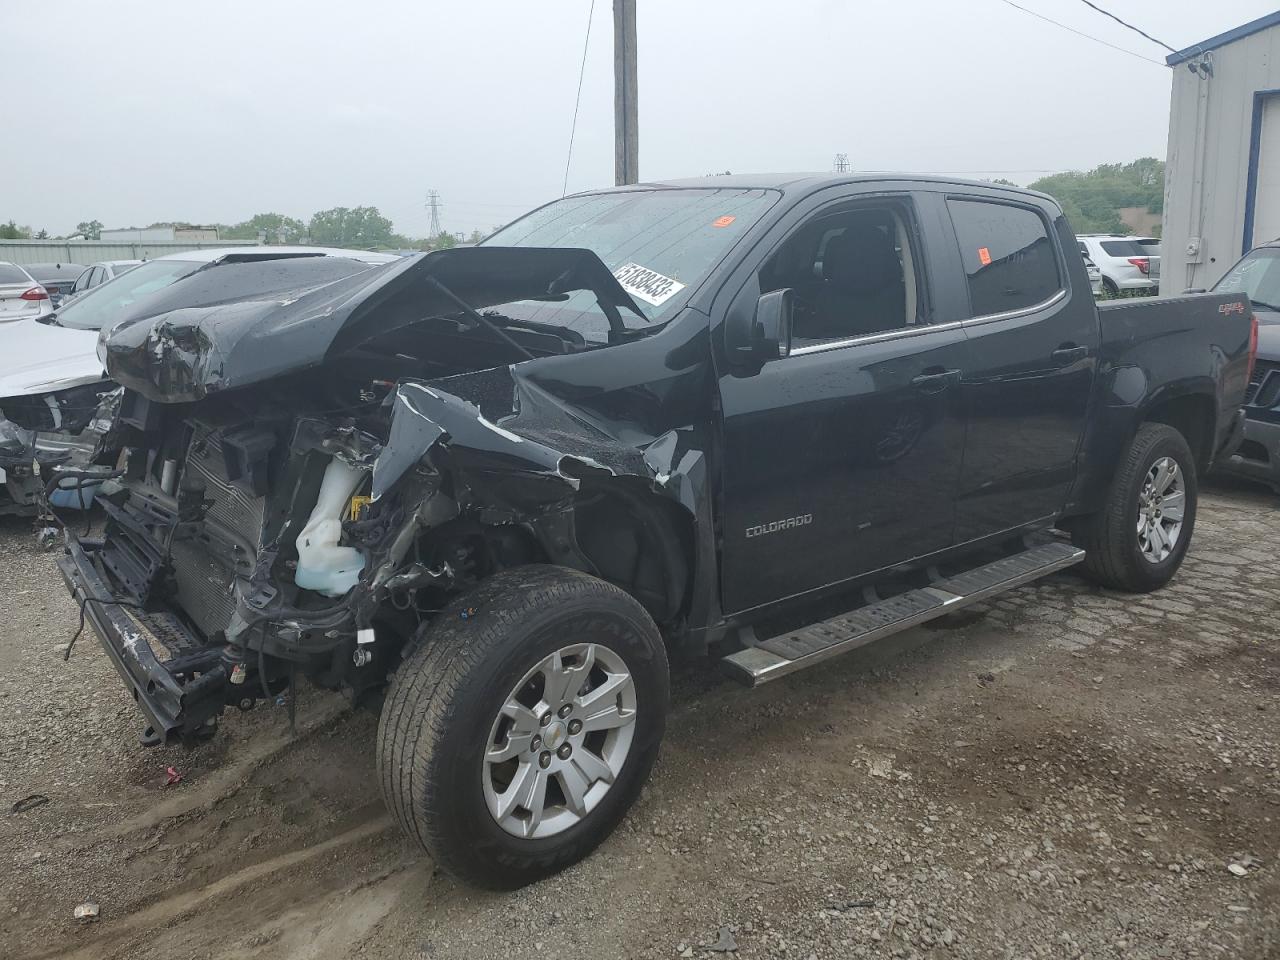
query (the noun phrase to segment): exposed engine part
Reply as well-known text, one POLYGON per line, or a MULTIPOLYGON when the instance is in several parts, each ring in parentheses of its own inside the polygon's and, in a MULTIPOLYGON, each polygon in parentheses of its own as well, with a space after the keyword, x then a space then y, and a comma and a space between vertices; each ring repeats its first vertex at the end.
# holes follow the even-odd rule
MULTIPOLYGON (((26 514, 39 513, 48 476, 63 471, 100 473, 103 479, 111 468, 102 462, 109 432, 122 392, 108 383, 97 383, 51 394, 0 400, 0 514, 15 513, 26 514)), ((90 477, 83 483, 57 487, 48 498, 53 506, 81 510, 91 502, 98 486, 90 477)))
POLYGON ((177 470, 177 461, 173 459, 166 459, 163 463, 161 478, 161 490, 166 494, 172 495, 174 493, 177 470))
POLYGON ((366 476, 366 471, 354 466, 335 456, 326 468, 315 506, 296 541, 298 560, 293 580, 298 586, 332 597, 341 597, 357 583, 365 563, 363 554, 355 547, 339 546, 342 530, 342 517, 354 493, 366 476))

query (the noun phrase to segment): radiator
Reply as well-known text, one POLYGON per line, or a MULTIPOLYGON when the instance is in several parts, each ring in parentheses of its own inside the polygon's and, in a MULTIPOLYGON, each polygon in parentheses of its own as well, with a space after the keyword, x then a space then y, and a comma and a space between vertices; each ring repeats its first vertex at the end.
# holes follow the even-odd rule
POLYGON ((234 587, 237 564, 242 571, 251 569, 260 541, 264 522, 265 498, 255 496, 227 480, 220 438, 216 432, 203 425, 196 425, 185 467, 186 477, 199 477, 206 486, 205 498, 209 503, 205 516, 208 522, 196 536, 174 540, 170 554, 180 605, 207 637, 225 630, 234 611, 234 587), (231 531, 239 541, 219 535, 218 526, 231 531))

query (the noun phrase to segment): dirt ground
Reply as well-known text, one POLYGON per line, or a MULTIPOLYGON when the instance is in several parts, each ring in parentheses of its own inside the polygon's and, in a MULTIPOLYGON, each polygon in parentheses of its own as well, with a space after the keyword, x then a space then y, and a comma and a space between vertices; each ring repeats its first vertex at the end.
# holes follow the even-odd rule
POLYGON ((1280 958, 1280 606, 1280 499, 1246 487, 1213 485, 1205 495, 1192 555, 1172 587, 1141 599, 1108 594, 1067 573, 828 665, 748 692, 702 664, 679 667, 664 753, 642 799, 622 827, 593 857, 557 877, 510 895, 477 892, 450 881, 402 840, 382 808, 374 774, 375 716, 351 712, 340 697, 303 690, 293 737, 283 707, 225 716, 219 738, 192 751, 138 747, 140 717, 92 635, 64 662, 61 655, 78 619, 53 564, 19 520, 0 525, 5 611, 0 631, 0 958, 605 958, 738 957, 1280 958), (72 919, 83 900, 101 905, 96 923, 72 919), (9 805, 34 792, 50 802, 15 814, 9 805), (164 784, 171 765, 183 779, 164 784))

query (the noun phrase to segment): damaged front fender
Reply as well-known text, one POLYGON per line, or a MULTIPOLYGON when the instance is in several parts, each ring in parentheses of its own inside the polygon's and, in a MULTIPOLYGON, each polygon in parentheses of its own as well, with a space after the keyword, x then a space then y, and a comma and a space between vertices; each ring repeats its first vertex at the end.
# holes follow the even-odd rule
MULTIPOLYGON (((715 563, 706 450, 709 438, 694 412, 707 404, 704 352, 682 349, 671 356, 692 358, 687 365, 665 364, 669 380, 628 385, 625 380, 602 387, 573 382, 563 370, 582 358, 550 358, 420 383, 404 382, 394 391, 389 439, 373 464, 373 500, 398 499, 398 487, 411 470, 449 478, 456 508, 496 522, 515 523, 533 534, 551 561, 600 574, 580 540, 576 508, 583 498, 612 490, 631 507, 637 494, 674 505, 692 531, 691 556, 681 556, 682 574, 714 575, 715 563)), ((699 590, 688 614, 699 627, 716 614, 709 591, 699 590)), ((594 358, 655 350, 654 341, 619 346, 594 358)), ((633 512, 643 524, 652 517, 639 508, 633 512)), ((668 586, 684 597, 684 582, 668 586)))

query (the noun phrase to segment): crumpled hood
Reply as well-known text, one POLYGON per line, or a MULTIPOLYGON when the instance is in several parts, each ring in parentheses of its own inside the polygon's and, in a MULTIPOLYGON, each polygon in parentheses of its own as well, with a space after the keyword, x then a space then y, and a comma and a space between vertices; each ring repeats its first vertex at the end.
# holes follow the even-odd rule
POLYGON ((122 384, 158 402, 192 402, 214 392, 246 386, 322 363, 330 353, 352 347, 376 335, 428 318, 458 313, 458 306, 434 284, 440 283, 477 310, 518 300, 559 296, 577 290, 592 290, 606 303, 643 315, 603 262, 592 251, 564 248, 475 247, 433 252, 360 273, 287 298, 277 297, 171 310, 140 321, 116 325, 103 340, 108 374, 122 384))
POLYGON ((97 331, 62 328, 28 319, 4 325, 0 332, 3 338, 3 348, 0 352, 0 398, 48 393, 99 380, 104 377, 103 366, 96 353, 97 331))

